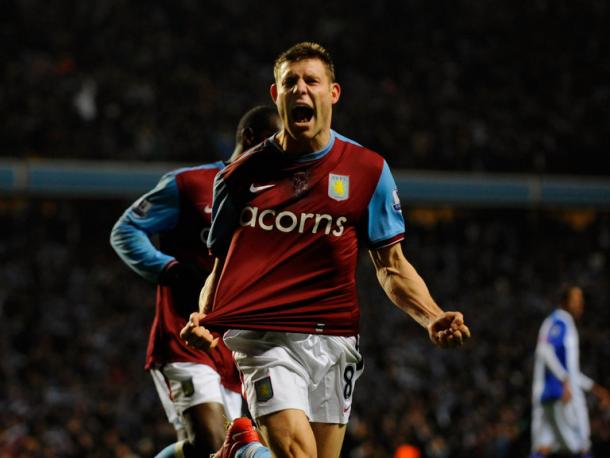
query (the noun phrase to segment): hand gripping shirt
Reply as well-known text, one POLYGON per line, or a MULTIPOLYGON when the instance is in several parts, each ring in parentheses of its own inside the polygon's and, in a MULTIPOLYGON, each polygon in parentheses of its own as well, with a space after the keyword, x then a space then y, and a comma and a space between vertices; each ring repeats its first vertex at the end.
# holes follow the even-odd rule
POLYGON ((399 242, 404 236, 404 224, 395 182, 385 161, 380 155, 332 131, 328 146, 321 151, 301 156, 287 154, 272 140, 266 141, 223 170, 216 178, 214 196, 214 217, 208 242, 211 252, 225 260, 214 300, 213 310, 206 318, 206 323, 213 327, 328 334, 348 336, 358 334, 359 310, 355 278, 359 246, 377 248, 399 242))
MULTIPOLYGON (((112 230, 111 239, 112 246, 127 265, 143 277, 152 282, 157 282, 162 271, 169 263, 177 261, 196 266, 201 270, 201 287, 211 270, 213 262, 206 245, 211 219, 214 175, 225 166, 222 161, 197 167, 179 169, 163 176, 155 188, 138 199, 119 219, 112 230), (159 249, 151 242, 152 235, 159 235, 159 249)), ((172 362, 192 362, 205 364, 215 369, 221 376, 224 386, 235 391, 239 391, 239 379, 229 350, 222 344, 210 353, 189 348, 179 337, 180 331, 186 323, 189 313, 197 310, 198 304, 175 304, 170 286, 158 284, 157 288, 155 317, 150 331, 146 359, 146 368, 172 362)))

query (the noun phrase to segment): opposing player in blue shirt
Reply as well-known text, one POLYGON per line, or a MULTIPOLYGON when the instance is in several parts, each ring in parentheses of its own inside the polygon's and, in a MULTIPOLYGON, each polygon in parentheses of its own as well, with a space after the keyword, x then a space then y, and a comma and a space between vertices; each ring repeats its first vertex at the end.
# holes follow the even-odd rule
POLYGON ((569 286, 562 294, 559 308, 554 311, 543 322, 539 332, 535 358, 532 405, 532 458, 540 458, 556 452, 568 452, 583 457, 590 457, 590 428, 584 392, 589 390, 606 405, 610 404, 610 395, 607 390, 596 384, 580 371, 579 358, 579 337, 575 322, 580 319, 584 311, 584 297, 582 289, 576 286, 569 286))

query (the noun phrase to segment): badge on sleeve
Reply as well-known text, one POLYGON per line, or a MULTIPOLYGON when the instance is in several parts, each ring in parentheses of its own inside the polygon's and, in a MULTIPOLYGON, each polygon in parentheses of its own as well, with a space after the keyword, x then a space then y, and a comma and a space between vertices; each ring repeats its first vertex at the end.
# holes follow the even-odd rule
POLYGON ((551 338, 556 338, 560 335, 561 331, 561 326, 557 324, 556 324, 552 327, 551 328, 549 334, 551 338))
POLYGON ((152 207, 152 203, 145 198, 143 198, 132 207, 133 213, 137 216, 143 218, 145 217, 151 208, 152 207))
POLYGON ((333 199, 339 201, 343 201, 349 199, 349 176, 332 174, 329 174, 329 180, 328 195, 333 199))
POLYGON ((400 199, 398 195, 398 189, 396 188, 392 190, 393 202, 393 207, 394 211, 399 212, 401 212, 401 204, 400 199))

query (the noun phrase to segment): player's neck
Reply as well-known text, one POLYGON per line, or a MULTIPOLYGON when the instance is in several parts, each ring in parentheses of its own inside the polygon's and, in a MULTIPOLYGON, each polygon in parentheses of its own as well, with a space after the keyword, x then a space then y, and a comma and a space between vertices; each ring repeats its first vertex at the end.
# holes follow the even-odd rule
POLYGON ((234 150, 232 154, 228 160, 229 163, 235 161, 242 153, 243 155, 244 149, 239 145, 237 145, 234 150))
POLYGON ((311 138, 299 139, 293 138, 285 129, 279 132, 276 137, 277 144, 288 154, 302 155, 317 152, 323 150, 329 143, 331 135, 330 129, 326 129, 321 131, 315 136, 311 138))

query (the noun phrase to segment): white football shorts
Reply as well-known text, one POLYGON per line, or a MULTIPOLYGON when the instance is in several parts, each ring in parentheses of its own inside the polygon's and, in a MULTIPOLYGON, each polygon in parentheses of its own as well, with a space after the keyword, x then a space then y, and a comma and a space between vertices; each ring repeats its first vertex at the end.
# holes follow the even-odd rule
MULTIPOLYGON (((221 383, 219 374, 212 368, 204 364, 188 362, 174 362, 162 366, 160 370, 164 380, 164 384, 168 387, 168 394, 179 418, 181 417, 184 411, 196 405, 207 403, 219 403, 223 405, 227 419, 232 420, 241 416, 242 410, 242 395, 225 388, 221 383)), ((166 412, 169 420, 170 416, 166 407, 166 412)))
POLYGON ((163 375, 159 369, 151 368, 149 372, 152 378, 159 397, 169 422, 172 424, 177 432, 184 429, 182 422, 170 397, 169 388, 165 380, 163 375))
POLYGON ((230 330, 225 333, 224 341, 232 351, 236 364, 242 375, 242 386, 251 414, 256 418, 286 409, 298 409, 304 411, 310 422, 346 424, 350 415, 355 384, 363 369, 363 360, 358 350, 356 337, 346 337, 293 333, 238 330, 230 330))
POLYGON ((559 401, 534 405, 532 415, 532 450, 548 447, 553 452, 567 451, 573 453, 589 450, 591 445, 590 440, 590 428, 587 409, 584 400, 573 399, 566 404, 559 401))

